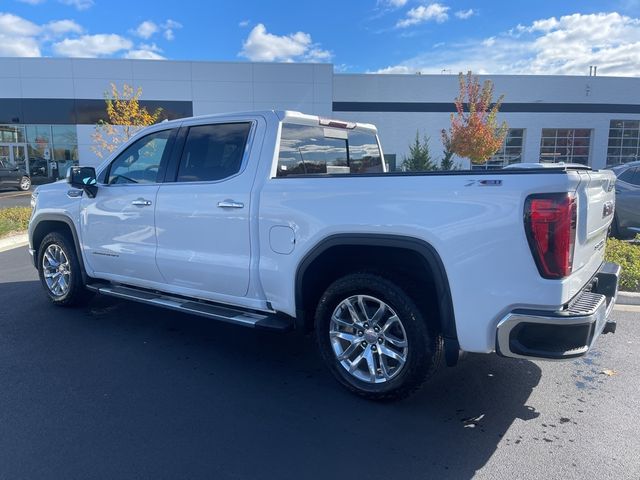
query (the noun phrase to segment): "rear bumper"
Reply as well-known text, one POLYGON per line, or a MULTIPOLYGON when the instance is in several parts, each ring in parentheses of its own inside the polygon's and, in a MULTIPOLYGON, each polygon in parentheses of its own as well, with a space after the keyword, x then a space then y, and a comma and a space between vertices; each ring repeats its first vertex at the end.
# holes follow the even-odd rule
POLYGON ((500 356, 520 358, 561 360, 582 356, 588 351, 601 333, 615 333, 615 323, 609 319, 617 297, 620 266, 616 264, 605 262, 589 284, 568 304, 556 311, 545 311, 521 309, 512 311, 499 322, 496 334, 496 351, 500 356))

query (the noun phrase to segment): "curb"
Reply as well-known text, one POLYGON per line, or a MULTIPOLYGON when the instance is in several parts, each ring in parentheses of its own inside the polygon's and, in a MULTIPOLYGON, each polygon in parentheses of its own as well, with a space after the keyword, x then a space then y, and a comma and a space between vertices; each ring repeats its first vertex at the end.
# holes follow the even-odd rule
POLYGON ((640 305, 640 293, 630 292, 625 292, 619 291, 616 302, 617 305, 640 305))
POLYGON ((16 248, 21 247, 28 244, 28 237, 27 233, 22 233, 20 234, 10 235, 10 236, 0 239, 0 252, 7 251, 16 248))

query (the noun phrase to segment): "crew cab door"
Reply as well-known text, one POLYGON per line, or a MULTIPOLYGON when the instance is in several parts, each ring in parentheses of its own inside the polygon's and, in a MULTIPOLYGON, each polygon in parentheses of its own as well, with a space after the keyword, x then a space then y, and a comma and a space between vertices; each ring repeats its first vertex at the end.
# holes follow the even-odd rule
POLYGON ((156 246, 155 208, 158 190, 176 133, 176 129, 165 129, 148 134, 135 141, 113 160, 104 172, 100 174, 97 195, 93 199, 84 194, 81 203, 81 238, 85 260, 99 278, 138 284, 142 281, 163 282, 155 262, 156 246))
POLYGON ((257 121, 239 119, 222 123, 193 124, 182 127, 175 146, 180 155, 174 156, 175 165, 169 168, 165 182, 160 187, 157 198, 156 221, 158 236, 157 264, 164 279, 173 289, 205 299, 224 300, 228 297, 242 297, 247 294, 250 278, 251 243, 250 238, 250 221, 251 191, 255 176, 257 161, 250 161, 250 152, 257 121))

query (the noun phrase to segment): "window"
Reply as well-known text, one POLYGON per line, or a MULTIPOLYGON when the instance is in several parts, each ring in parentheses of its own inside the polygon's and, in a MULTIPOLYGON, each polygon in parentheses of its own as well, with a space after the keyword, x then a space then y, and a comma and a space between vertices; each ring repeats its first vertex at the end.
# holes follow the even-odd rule
POLYGON ((0 125, 0 142, 5 143, 24 143, 25 141, 24 126, 4 125, 0 125))
POLYGON ((607 166, 622 164, 640 159, 640 121, 636 120, 611 120, 610 125, 607 156, 607 166))
POLYGON ((182 182, 207 181, 215 181, 230 177, 240 171, 247 141, 251 126, 250 122, 223 124, 205 125, 190 127, 181 158, 177 181, 182 182))
POLYGON ((511 164, 522 162, 523 146, 525 129, 509 129, 501 147, 496 153, 483 164, 477 165, 472 165, 472 169, 477 170, 487 170, 500 169, 511 164))
POLYGON ((154 183, 158 181, 158 174, 163 157, 167 154, 167 148, 172 131, 170 130, 164 130, 147 135, 137 140, 116 158, 111 164, 109 171, 108 184, 154 183))
POLYGON ((589 161, 591 130, 587 129, 543 129, 542 133, 540 153, 540 162, 547 163, 556 163, 560 162, 571 163, 580 163, 588 166, 589 161))
POLYGON ((374 134, 362 131, 353 131, 304 125, 285 124, 282 128, 277 174, 278 177, 302 174, 356 174, 384 172, 382 160, 377 140, 374 134))
POLYGON ((640 186, 640 168, 630 168, 624 172, 619 176, 619 180, 634 185, 640 186))

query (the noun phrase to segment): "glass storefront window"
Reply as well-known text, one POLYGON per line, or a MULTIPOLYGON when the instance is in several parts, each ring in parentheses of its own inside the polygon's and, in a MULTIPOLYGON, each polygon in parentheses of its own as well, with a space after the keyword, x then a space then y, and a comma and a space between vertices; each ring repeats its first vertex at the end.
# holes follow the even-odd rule
POLYGON ((607 166, 611 166, 621 164, 640 159, 640 121, 634 120, 611 120, 609 134, 607 156, 607 166))
POLYGON ((77 144, 77 131, 75 125, 52 125, 52 135, 54 147, 56 148, 61 145, 77 144))
POLYGON ((0 125, 0 143, 25 143, 25 134, 23 126, 9 125, 0 125))
POLYGON ((571 163, 580 163, 588 166, 589 161, 591 137, 591 130, 587 129, 542 129, 541 145, 539 161, 545 163, 556 163, 560 162, 571 163))

